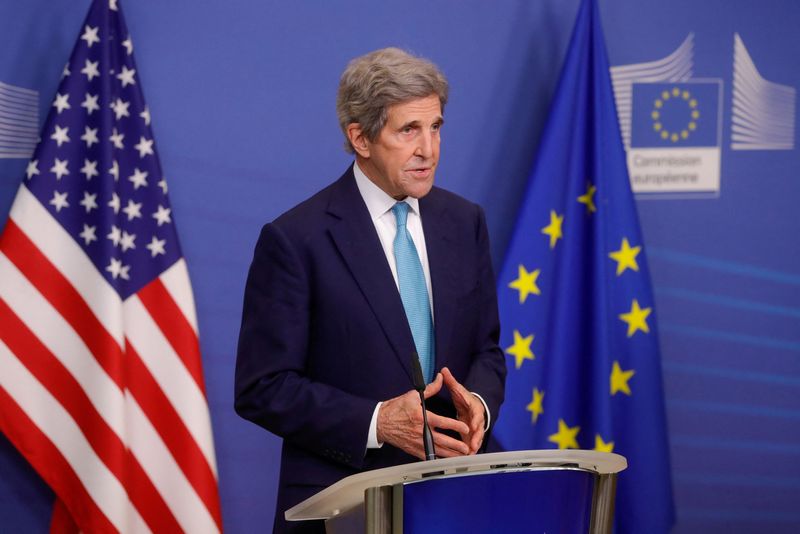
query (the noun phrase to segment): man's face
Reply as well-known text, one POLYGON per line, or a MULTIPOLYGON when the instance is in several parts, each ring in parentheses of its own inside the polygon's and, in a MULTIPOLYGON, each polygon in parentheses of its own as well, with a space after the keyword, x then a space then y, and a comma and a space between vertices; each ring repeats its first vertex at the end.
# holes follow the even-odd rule
POLYGON ((438 163, 440 144, 440 129, 443 123, 440 102, 438 96, 433 95, 390 106, 387 111, 387 122, 374 141, 365 140, 366 151, 359 151, 359 165, 368 177, 389 195, 398 200, 407 197, 421 198, 429 192, 433 184, 435 170, 438 163))

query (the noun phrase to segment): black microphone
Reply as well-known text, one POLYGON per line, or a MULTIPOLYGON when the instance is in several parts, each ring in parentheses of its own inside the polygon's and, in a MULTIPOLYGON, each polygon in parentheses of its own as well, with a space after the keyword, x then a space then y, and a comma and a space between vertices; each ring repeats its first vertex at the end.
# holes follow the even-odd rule
POLYGON ((424 391, 426 387, 417 353, 413 351, 411 359, 412 371, 414 387, 418 392, 420 397, 423 416, 423 442, 425 454, 427 460, 435 460, 436 458, 432 435, 427 420, 427 414, 424 391))

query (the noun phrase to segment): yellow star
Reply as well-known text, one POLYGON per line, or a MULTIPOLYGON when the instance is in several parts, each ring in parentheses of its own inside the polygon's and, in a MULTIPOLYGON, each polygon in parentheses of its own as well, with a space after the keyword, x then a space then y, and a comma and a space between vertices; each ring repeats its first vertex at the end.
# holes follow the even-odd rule
POLYGON ((515 365, 517 370, 520 368, 525 359, 534 360, 535 356, 532 352, 530 346, 534 338, 533 334, 526 337, 522 336, 519 331, 515 330, 513 331, 514 338, 514 344, 506 349, 506 353, 513 355, 516 359, 515 365))
POLYGON ((526 410, 531 412, 532 423, 534 424, 538 421, 538 416, 543 413, 543 404, 544 392, 537 389, 539 388, 534 388, 533 393, 532 401, 527 405, 526 410))
POLYGON ((554 248, 558 239, 563 238, 562 227, 564 215, 559 216, 555 211, 551 210, 550 213, 550 223, 542 229, 542 233, 548 235, 550 238, 550 249, 554 248))
POLYGON ((587 205, 587 213, 591 213, 596 211, 596 209, 593 198, 596 191, 596 187, 590 183, 588 183, 587 192, 583 195, 579 196, 577 199, 578 202, 587 205))
POLYGON ((595 439, 595 444, 594 451, 605 452, 609 453, 613 452, 614 445, 613 441, 607 443, 603 441, 603 440, 599 434, 596 434, 595 439))
POLYGON ((619 276, 628 268, 638 272, 639 268, 635 257, 641 252, 641 246, 631 247, 627 239, 628 238, 623 238, 620 250, 609 253, 609 257, 617 262, 617 268, 616 275, 619 276))
POLYGON ((621 391, 627 395, 631 395, 631 391, 628 382, 635 373, 634 369, 625 371, 620 367, 618 360, 613 362, 612 371, 610 377, 610 387, 612 396, 621 391))
POLYGON ((572 427, 568 426, 563 419, 559 419, 558 423, 559 427, 558 432, 549 436, 547 440, 556 444, 557 444, 559 449, 579 448, 576 439, 577 434, 580 430, 580 426, 572 427))
POLYGON ((636 331, 640 330, 646 333, 649 333, 649 328, 646 320, 653 310, 650 308, 640 308, 637 300, 633 299, 631 311, 627 313, 620 314, 619 317, 622 321, 628 324, 627 337, 631 337, 636 331))
POLYGON ((536 282, 540 273, 540 268, 530 272, 527 271, 524 266, 520 264, 518 267, 518 278, 511 282, 508 287, 515 289, 519 291, 519 300, 520 304, 524 303, 529 294, 541 295, 541 292, 536 282))

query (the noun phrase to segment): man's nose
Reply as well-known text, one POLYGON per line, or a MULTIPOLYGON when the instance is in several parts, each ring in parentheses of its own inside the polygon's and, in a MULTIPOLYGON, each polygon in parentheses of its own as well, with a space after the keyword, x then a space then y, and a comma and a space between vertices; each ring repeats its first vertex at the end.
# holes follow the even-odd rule
POLYGON ((434 146, 435 140, 432 132, 428 131, 423 131, 421 135, 418 138, 418 142, 415 154, 425 159, 433 157, 434 146))

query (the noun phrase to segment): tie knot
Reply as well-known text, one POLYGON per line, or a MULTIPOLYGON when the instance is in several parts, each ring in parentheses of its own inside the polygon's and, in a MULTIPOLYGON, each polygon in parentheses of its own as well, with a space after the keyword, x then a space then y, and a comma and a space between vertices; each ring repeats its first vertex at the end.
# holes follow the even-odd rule
POLYGON ((406 226, 408 211, 410 207, 406 202, 398 202, 391 208, 395 216, 398 228, 401 227, 406 226))

